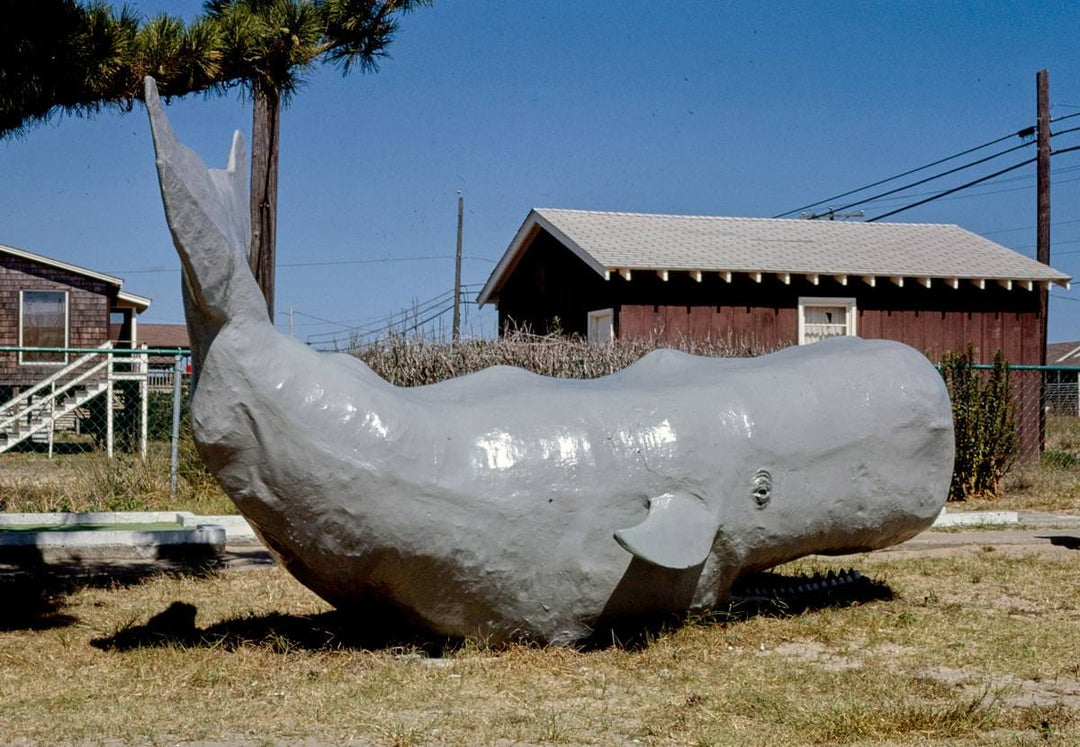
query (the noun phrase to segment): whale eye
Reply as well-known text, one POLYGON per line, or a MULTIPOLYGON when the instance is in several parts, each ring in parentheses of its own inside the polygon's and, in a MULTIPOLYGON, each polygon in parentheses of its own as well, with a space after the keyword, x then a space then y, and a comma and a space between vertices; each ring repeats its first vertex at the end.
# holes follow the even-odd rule
POLYGON ((755 473, 752 483, 752 496, 758 508, 764 508, 769 502, 771 498, 772 486, 772 476, 767 470, 761 469, 755 473))

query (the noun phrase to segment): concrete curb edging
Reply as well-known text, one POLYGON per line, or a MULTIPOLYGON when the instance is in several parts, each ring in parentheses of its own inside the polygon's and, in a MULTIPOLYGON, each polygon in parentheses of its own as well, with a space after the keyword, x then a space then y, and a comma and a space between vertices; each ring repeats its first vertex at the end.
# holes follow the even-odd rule
MULTIPOLYGON (((198 527, 202 525, 216 525, 224 529, 226 541, 235 542, 256 541, 256 535, 244 518, 239 515, 212 515, 202 516, 186 511, 159 511, 155 512, 108 512, 0 513, 0 527, 16 527, 22 525, 47 525, 58 526, 96 524, 100 525, 119 524, 127 525, 145 523, 175 523, 183 527, 198 527)), ((93 532, 96 534, 108 534, 108 530, 93 532)))
POLYGON ((89 561, 150 560, 166 558, 220 556, 228 543, 244 545, 259 544, 250 526, 241 516, 198 516, 191 512, 83 512, 79 513, 20 513, 0 514, 0 528, 16 529, 27 527, 22 531, 0 531, 0 563, 11 562, 22 565, 77 563, 89 561), (78 529, 87 525, 98 525, 93 529, 78 529), (123 525, 123 529, 100 528, 123 525), (147 524, 147 529, 138 529, 138 524, 147 524), (162 524, 176 526, 163 528, 162 524))
POLYGON ((1019 514, 1015 511, 975 511, 951 512, 944 507, 930 528, 938 528, 1015 525, 1019 523, 1019 514))

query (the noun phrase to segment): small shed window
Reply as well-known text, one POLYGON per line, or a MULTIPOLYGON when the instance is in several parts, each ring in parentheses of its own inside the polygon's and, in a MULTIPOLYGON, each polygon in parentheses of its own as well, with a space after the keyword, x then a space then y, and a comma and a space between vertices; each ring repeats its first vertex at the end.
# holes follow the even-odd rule
POLYGON ((828 298, 800 297, 799 302, 798 326, 799 344, 809 344, 829 337, 842 336, 852 336, 856 334, 856 306, 854 298, 828 298))
MULTIPOLYGON (((68 347, 68 295, 66 291, 57 291, 23 290, 20 294, 20 308, 19 345, 25 347, 41 347, 64 348, 68 347)), ((67 354, 62 352, 21 352, 20 357, 20 364, 62 365, 68 362, 67 354)))
POLYGON ((612 308, 607 308, 588 312, 588 341, 595 343, 610 343, 614 338, 613 322, 614 320, 614 313, 612 308))

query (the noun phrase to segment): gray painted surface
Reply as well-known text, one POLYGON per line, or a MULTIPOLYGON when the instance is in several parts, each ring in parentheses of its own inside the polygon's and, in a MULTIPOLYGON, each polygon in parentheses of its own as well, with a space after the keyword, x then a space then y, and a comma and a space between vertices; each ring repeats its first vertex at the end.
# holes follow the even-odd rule
POLYGON ((813 553, 869 550, 903 541, 930 525, 942 507, 950 479, 953 449, 951 413, 941 378, 923 356, 900 343, 839 339, 744 360, 705 359, 659 350, 617 374, 591 381, 551 379, 499 366, 436 385, 405 390, 392 386, 351 356, 319 354, 273 329, 245 259, 248 242, 247 184, 242 139, 237 132, 226 171, 206 170, 197 155, 174 140, 151 80, 146 93, 166 214, 184 269, 186 309, 196 366, 192 402, 193 429, 203 459, 274 554, 301 582, 335 605, 374 614, 398 614, 444 634, 568 642, 584 636, 596 627, 650 613, 704 609, 721 602, 736 575, 813 553))

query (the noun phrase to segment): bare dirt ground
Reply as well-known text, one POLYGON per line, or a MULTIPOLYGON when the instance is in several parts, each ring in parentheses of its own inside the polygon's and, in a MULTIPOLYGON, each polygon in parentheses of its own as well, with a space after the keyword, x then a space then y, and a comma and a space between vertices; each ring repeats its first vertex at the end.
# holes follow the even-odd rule
POLYGON ((1014 556, 1035 556, 1050 559, 1066 559, 1080 549, 1080 526, 1074 528, 1056 529, 1028 528, 978 529, 967 529, 951 531, 927 531, 900 545, 873 553, 896 559, 924 557, 943 557, 966 554, 979 555, 991 546, 995 551, 1014 556))

